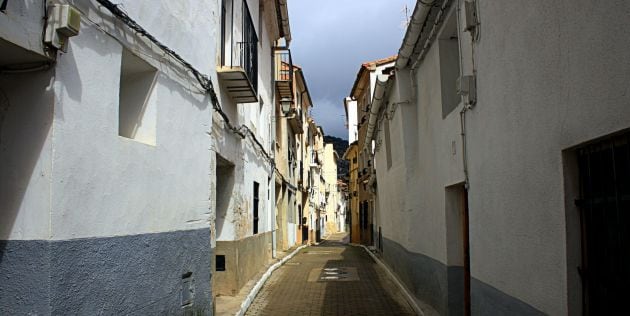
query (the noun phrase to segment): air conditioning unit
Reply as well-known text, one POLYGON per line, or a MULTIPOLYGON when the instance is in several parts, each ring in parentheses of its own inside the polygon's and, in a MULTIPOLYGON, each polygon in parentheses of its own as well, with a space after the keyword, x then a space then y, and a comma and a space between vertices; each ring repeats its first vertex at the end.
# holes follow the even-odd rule
POLYGON ((66 4, 54 4, 49 9, 49 17, 48 17, 44 42, 49 45, 61 50, 65 52, 67 49, 67 38, 78 35, 80 31, 81 21, 81 16, 79 11, 75 8, 66 4))

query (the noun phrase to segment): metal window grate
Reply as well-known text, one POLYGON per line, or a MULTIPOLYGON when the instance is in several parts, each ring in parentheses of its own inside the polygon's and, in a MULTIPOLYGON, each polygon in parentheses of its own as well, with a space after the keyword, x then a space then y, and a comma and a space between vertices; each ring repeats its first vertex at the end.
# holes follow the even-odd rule
POLYGON ((259 230, 259 183, 255 182, 254 181, 253 190, 253 234, 257 234, 259 230))
POLYGON ((582 237, 582 266, 580 270, 583 283, 583 297, 584 311, 586 315, 605 314, 613 314, 620 311, 625 300, 625 294, 630 292, 630 231, 630 131, 623 134, 601 141, 578 150, 578 161, 580 177, 580 189, 581 197, 576 202, 580 210, 582 237))
POLYGON ((257 91, 258 59, 257 49, 258 45, 258 39, 248 6, 246 1, 243 1, 243 40, 240 44, 241 48, 241 64, 255 91, 257 91))

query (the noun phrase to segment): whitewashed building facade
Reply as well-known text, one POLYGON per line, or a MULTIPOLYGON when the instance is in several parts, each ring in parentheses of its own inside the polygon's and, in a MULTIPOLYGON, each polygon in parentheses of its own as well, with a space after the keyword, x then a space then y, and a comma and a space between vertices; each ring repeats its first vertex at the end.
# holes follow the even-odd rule
POLYGON ((0 15, 0 272, 0 314, 212 314, 215 294, 234 291, 265 264, 273 251, 273 157, 275 86, 271 54, 279 39, 290 41, 286 0, 188 1, 109 1, 105 0, 43 1, 9 1, 0 15), (248 254, 236 262, 232 256, 238 252, 248 254))
POLYGON ((380 211, 376 220, 383 236, 378 247, 383 258, 418 300, 422 308, 445 314, 508 315, 597 315, 625 313, 622 296, 630 279, 628 272, 628 203, 630 106, 628 41, 619 40, 630 35, 630 4, 622 0, 596 3, 581 1, 535 1, 527 3, 461 0, 457 1, 418 1, 393 71, 380 76, 370 109, 377 124, 365 138, 376 141, 375 164, 380 211))

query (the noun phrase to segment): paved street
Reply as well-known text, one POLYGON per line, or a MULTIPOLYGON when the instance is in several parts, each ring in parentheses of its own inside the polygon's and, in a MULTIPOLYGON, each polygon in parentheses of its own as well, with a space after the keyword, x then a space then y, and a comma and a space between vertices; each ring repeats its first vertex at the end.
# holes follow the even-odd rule
POLYGON ((320 245, 306 248, 273 273, 248 310, 246 315, 415 315, 396 286, 387 275, 362 248, 346 245, 344 234, 337 234, 320 245))

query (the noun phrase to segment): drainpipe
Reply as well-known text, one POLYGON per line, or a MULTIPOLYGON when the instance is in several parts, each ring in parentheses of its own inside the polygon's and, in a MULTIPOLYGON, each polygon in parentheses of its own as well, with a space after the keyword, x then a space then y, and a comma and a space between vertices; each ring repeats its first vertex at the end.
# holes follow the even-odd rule
MULTIPOLYGON (((276 204, 275 191, 275 179, 276 175, 275 154, 276 129, 277 119, 275 114, 276 108, 276 93, 271 93, 271 100, 271 138, 270 142, 272 146, 270 150, 271 158, 273 159, 271 167, 271 174, 269 184, 269 205, 271 221, 272 243, 272 258, 277 258, 276 231, 276 219, 275 208, 276 204)), ((275 53, 272 49, 271 56, 271 67, 275 72, 276 67, 275 60, 275 53)), ((272 86, 275 86, 275 79, 272 75, 272 86)))
POLYGON ((401 46, 398 53, 398 57, 395 64, 396 69, 402 69, 406 67, 413 52, 418 40, 427 17, 435 0, 417 0, 414 11, 401 46))
MULTIPOLYGON (((468 106, 465 99, 463 95, 460 95, 461 101, 464 105, 460 113, 460 133, 462 144, 462 165, 464 176, 464 187, 467 192, 469 188, 469 181, 467 159, 467 149, 466 126, 466 111, 468 110, 468 106)), ((456 13, 458 44, 459 55, 459 59, 460 79, 463 73, 463 62, 461 37, 460 33, 461 25, 460 19, 461 9, 460 0, 457 0, 457 8, 456 13)))
POLYGON ((382 105, 386 90, 388 89, 391 82, 389 79, 389 75, 385 75, 379 74, 376 81, 374 92, 372 105, 370 109, 370 113, 369 118, 367 131, 364 146, 368 146, 370 144, 373 137, 377 122, 379 112, 382 105))

